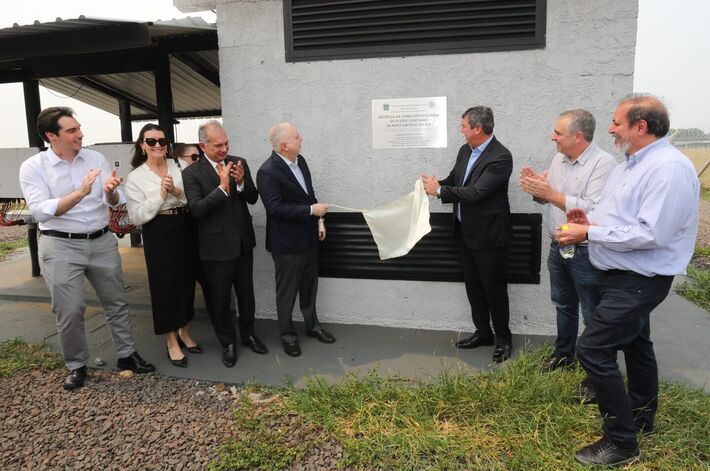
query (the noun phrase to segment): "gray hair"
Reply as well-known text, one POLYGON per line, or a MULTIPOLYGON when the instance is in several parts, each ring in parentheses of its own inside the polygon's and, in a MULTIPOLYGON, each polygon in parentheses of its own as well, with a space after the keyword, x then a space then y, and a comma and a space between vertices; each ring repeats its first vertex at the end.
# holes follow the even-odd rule
POLYGON ((285 122, 274 125, 270 128, 268 134, 268 138, 274 150, 278 151, 280 143, 282 142, 288 129, 294 127, 289 123, 285 122))
POLYGON ((595 118, 589 111, 582 109, 574 109, 563 112, 559 116, 559 118, 564 118, 569 117, 570 121, 568 127, 568 132, 571 134, 581 131, 586 142, 590 142, 593 140, 596 124, 595 118))
POLYGON ((619 101, 619 106, 629 104, 631 105, 628 110, 626 116, 629 127, 642 120, 646 121, 648 132, 657 137, 663 137, 669 132, 670 124, 668 111, 665 105, 656 97, 650 94, 644 93, 633 93, 623 98, 619 101))
POLYGON ((224 128, 220 122, 216 120, 210 120, 201 124, 198 129, 198 141, 206 146, 208 143, 207 133, 209 129, 218 129, 224 132, 224 128))
POLYGON ((485 134, 489 135, 493 133, 494 125, 494 117, 491 108, 483 106, 469 107, 460 117, 468 119, 469 125, 472 129, 475 126, 480 126, 485 134))

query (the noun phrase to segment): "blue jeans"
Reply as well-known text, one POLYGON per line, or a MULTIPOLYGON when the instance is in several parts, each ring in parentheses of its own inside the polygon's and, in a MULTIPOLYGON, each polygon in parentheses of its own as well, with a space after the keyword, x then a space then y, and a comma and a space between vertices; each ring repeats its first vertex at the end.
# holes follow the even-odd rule
POLYGON ((584 324, 588 324, 600 299, 599 285, 602 272, 593 266, 589 260, 588 247, 576 245, 574 257, 565 260, 559 253, 559 245, 553 241, 550 246, 550 250, 548 258, 548 267, 550 275, 551 299, 556 306, 557 318, 557 337, 555 343, 555 356, 573 359, 575 355, 579 323, 579 311, 580 305, 584 324))

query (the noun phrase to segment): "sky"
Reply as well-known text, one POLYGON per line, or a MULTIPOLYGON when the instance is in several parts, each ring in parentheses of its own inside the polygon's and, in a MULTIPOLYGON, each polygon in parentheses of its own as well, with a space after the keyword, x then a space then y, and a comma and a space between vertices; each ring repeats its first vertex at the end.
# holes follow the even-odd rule
MULTIPOLYGON (((639 13, 634 82, 634 91, 654 93, 665 101, 670 111, 672 128, 696 127, 710 133, 710 62, 706 59, 710 48, 710 36, 707 32, 707 25, 710 19, 710 0, 675 0, 670 7, 668 0, 639 0, 639 13)), ((14 23, 29 24, 37 20, 41 22, 53 21, 58 17, 65 19, 75 18, 82 14, 88 17, 147 21, 199 16, 213 24, 217 19, 213 12, 183 14, 172 5, 172 0, 128 0, 112 1, 90 0, 26 0, 4 4, 0 28, 10 27, 14 23)), ((120 141, 120 125, 117 117, 40 87, 41 106, 70 106, 75 109, 85 135, 85 144, 120 141)), ((0 128, 0 148, 27 147, 27 141, 22 84, 0 84, 0 100, 8 117, 0 128)), ((194 141, 200 120, 181 120, 176 137, 177 141, 194 141)), ((135 123, 133 127, 135 136, 143 123, 135 123)))

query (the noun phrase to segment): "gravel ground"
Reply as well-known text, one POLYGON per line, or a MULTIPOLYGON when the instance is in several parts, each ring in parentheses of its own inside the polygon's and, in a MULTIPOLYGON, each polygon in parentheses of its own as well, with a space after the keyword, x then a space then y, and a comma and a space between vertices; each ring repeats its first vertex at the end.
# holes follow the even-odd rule
MULTIPOLYGON (((217 455, 221 446, 231 438, 241 438, 230 411, 243 394, 248 394, 251 400, 266 403, 270 400, 233 386, 164 377, 156 374, 139 376, 111 371, 90 371, 84 387, 74 391, 63 391, 61 384, 67 373, 63 368, 52 371, 35 371, 0 380, 0 395, 3 399, 0 411, 0 469, 4 471, 61 469, 132 470, 204 470, 217 455)), ((343 450, 335 441, 324 441, 309 451, 303 459, 291 465, 287 470, 300 471, 336 469, 343 450)), ((272 427, 294 427, 294 418, 287 415, 273 418, 272 427)), ((294 442, 318 431, 312 430, 293 434, 294 442)))
POLYGON ((4 227, 0 226, 0 242, 8 242, 22 239, 27 237, 27 225, 22 225, 20 226, 12 226, 4 227))
POLYGON ((0 380, 0 395, 3 405, 0 412, 0 470, 79 469, 122 470, 203 470, 216 455, 225 437, 232 435, 234 426, 230 412, 237 389, 156 375, 135 376, 124 378, 114 371, 91 371, 85 387, 74 391, 64 391, 60 385, 67 371, 61 369, 49 372, 36 371, 0 380))

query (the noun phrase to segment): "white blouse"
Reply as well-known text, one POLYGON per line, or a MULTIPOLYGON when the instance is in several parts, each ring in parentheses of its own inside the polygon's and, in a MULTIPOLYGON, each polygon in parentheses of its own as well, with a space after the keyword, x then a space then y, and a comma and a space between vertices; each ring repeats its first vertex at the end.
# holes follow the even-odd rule
POLYGON ((174 186, 182 191, 179 199, 169 193, 164 201, 160 194, 160 186, 161 178, 150 169, 146 163, 130 172, 126 180, 125 190, 128 212, 131 224, 138 226, 146 223, 153 219, 159 211, 185 206, 187 202, 185 194, 181 171, 173 159, 167 158, 168 174, 172 176, 174 186))

